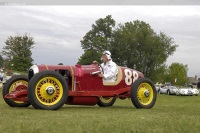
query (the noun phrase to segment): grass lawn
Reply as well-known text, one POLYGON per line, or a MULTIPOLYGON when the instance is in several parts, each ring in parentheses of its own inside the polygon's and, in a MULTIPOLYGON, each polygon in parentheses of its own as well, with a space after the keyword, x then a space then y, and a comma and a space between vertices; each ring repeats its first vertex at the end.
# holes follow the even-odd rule
MULTIPOLYGON (((105 133, 168 133, 199 133, 200 129, 200 96, 178 96, 158 95, 157 101, 155 105, 152 109, 137 109, 132 105, 131 100, 117 100, 114 106, 106 108, 101 108, 97 106, 73 106, 65 105, 60 109, 56 111, 52 111, 40 110, 35 109, 31 106, 27 108, 12 108, 7 105, 4 101, 1 93, 0 98, 0 132, 7 133, 45 133, 49 132, 56 133, 77 133, 81 132, 86 133, 96 133, 100 132, 105 133)), ((0 88, 0 93, 2 90, 0 88)))

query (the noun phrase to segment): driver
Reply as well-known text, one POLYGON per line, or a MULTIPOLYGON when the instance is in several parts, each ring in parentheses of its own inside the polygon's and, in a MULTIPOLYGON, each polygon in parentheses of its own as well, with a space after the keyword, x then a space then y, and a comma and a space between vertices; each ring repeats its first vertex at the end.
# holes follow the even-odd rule
POLYGON ((116 81, 116 77, 118 72, 118 67, 115 62, 112 61, 111 57, 111 53, 108 51, 104 51, 102 54, 101 60, 102 58, 103 62, 101 65, 103 70, 103 72, 99 73, 98 76, 102 78, 104 82, 114 82, 116 81))

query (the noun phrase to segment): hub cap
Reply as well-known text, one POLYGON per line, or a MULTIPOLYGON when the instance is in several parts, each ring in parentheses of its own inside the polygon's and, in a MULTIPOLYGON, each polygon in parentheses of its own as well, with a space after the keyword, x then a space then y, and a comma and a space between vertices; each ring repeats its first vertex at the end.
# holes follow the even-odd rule
POLYGON ((144 95, 147 97, 149 97, 150 93, 148 90, 145 90, 144 95))
POLYGON ((55 89, 51 86, 47 87, 46 90, 47 94, 52 95, 55 91, 55 89))

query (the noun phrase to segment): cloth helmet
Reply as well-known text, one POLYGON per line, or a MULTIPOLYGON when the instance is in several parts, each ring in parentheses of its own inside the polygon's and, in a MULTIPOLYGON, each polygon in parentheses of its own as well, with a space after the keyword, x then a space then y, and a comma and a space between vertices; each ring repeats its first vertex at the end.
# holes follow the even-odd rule
POLYGON ((106 57, 110 60, 111 59, 111 55, 110 51, 107 51, 107 50, 102 53, 102 54, 108 56, 106 57))

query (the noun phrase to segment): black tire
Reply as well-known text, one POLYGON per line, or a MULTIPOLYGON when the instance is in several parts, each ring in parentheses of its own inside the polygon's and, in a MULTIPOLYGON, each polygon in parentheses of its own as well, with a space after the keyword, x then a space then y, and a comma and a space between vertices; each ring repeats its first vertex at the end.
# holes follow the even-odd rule
POLYGON ((98 101, 97 105, 101 107, 107 107, 111 106, 115 103, 116 99, 116 97, 107 97, 109 98, 105 97, 98 97, 98 101))
POLYGON ((153 82, 147 78, 141 78, 137 80, 133 83, 133 84, 131 88, 130 93, 131 100, 133 104, 136 108, 141 108, 148 109, 153 107, 155 103, 157 98, 157 94, 155 86, 153 82))
MULTIPOLYGON (((31 104, 28 102, 16 101, 12 101, 14 100, 4 98, 4 97, 12 91, 16 89, 11 89, 14 88, 15 88, 16 83, 22 83, 26 86, 28 87, 28 78, 26 76, 20 75, 16 75, 18 76, 14 76, 9 79, 5 84, 3 88, 3 89, 2 93, 4 101, 10 106, 13 107, 27 107, 31 104)), ((28 88, 24 88, 24 87, 23 85, 23 89, 26 89, 28 88)))
POLYGON ((43 71, 37 74, 33 77, 31 79, 28 86, 28 98, 33 107, 37 109, 54 110, 56 110, 60 108, 66 103, 68 96, 68 85, 63 76, 60 74, 54 71, 46 70, 48 71, 43 71))
POLYGON ((160 92, 160 88, 158 91, 158 94, 162 94, 160 92))

